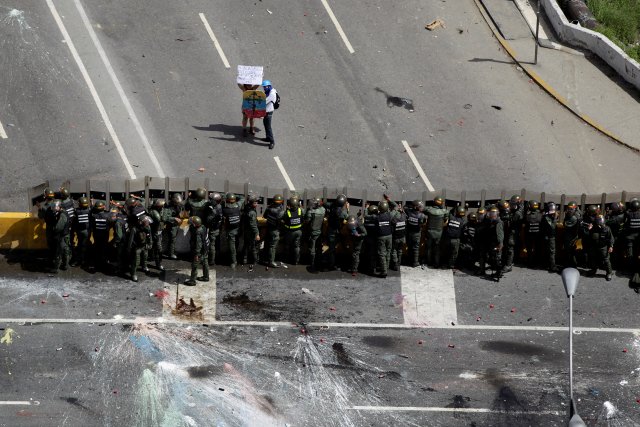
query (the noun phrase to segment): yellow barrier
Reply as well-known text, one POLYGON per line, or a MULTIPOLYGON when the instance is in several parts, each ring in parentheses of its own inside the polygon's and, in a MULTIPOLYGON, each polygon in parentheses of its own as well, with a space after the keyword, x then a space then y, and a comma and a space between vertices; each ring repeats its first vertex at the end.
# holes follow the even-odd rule
POLYGON ((0 212, 0 249, 34 250, 47 248, 46 242, 44 222, 38 218, 29 213, 17 212, 0 212))

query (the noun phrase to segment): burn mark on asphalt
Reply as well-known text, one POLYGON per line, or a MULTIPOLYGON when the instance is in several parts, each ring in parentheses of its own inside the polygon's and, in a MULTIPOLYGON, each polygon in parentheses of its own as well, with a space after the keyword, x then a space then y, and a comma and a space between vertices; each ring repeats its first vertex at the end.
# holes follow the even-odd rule
POLYGON ((389 348, 394 346, 398 342, 394 338, 386 336, 368 336, 362 338, 362 342, 370 346, 384 348, 389 348))
POLYGON ((506 341, 483 341, 478 344, 482 350, 497 352, 499 353, 526 357, 537 356, 542 359, 551 360, 555 360, 563 356, 556 351, 543 346, 518 342, 506 341))
POLYGON ((211 365, 202 365, 198 366, 192 366, 185 369, 191 378, 208 378, 212 376, 220 374, 222 372, 222 368, 217 366, 211 365))
POLYGON ((456 395, 452 398, 452 402, 445 406, 448 408, 469 408, 470 406, 469 402, 471 401, 470 397, 468 397, 460 395, 456 395))
POLYGON ((353 362, 347 353, 345 349, 343 344, 338 342, 334 342, 332 346, 334 352, 340 365, 352 366, 353 362))
POLYGON ((72 397, 60 397, 60 399, 72 405, 82 409, 86 411, 92 412, 89 408, 82 404, 78 398, 72 397))
POLYGON ((245 293, 239 294, 232 293, 223 297, 222 303, 239 307, 251 311, 259 311, 263 310, 266 306, 265 304, 259 301, 251 300, 249 296, 245 293))
POLYGON ((523 404, 519 399, 513 390, 508 386, 504 386, 499 389, 498 394, 494 400, 493 407, 494 410, 509 411, 522 411, 527 410, 523 404))

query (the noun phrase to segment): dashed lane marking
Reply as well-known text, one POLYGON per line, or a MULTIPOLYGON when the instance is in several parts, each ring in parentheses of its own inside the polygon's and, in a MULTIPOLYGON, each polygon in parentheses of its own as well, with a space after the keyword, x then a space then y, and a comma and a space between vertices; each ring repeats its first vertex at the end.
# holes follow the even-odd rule
POLYGON ((321 0, 321 1, 325 8, 338 32, 347 48, 352 55, 355 52, 341 26, 329 5, 326 0, 321 0))
POLYGON ((430 192, 436 191, 427 177, 423 169, 420 165, 418 161, 411 148, 406 140, 401 140, 404 147, 411 159, 420 176, 430 192))
POLYGON ((0 138, 5 139, 9 138, 8 137, 3 126, 1 122, 0 123, 0 138))
POLYGON ((40 401, 0 401, 0 405, 19 406, 31 406, 31 405, 35 406, 40 405, 40 401))
POLYGON ((295 188, 292 182, 283 165, 278 156, 275 156, 274 159, 284 178, 288 186, 290 191, 295 191, 295 188))
POLYGON ((135 179, 136 176, 124 150, 103 104, 87 71, 85 66, 77 51, 57 10, 52 0, 46 0, 49 8, 63 36, 66 43, 70 50, 73 57, 77 64, 97 107, 120 156, 131 179, 135 179))
POLYGON ((443 269, 425 269, 406 267, 402 266, 400 275, 403 303, 404 320, 405 324, 425 327, 442 326, 457 324, 457 314, 454 282, 452 271, 443 269))
POLYGON ((229 69, 230 65, 222 49, 222 48, 215 35, 204 14, 205 13, 198 13, 209 35, 213 42, 215 47, 219 54, 224 64, 225 68, 229 69))
POLYGON ((137 132, 148 155, 152 162, 159 177, 165 177, 165 173, 156 156, 137 116, 134 111, 128 98, 125 93, 105 52, 94 30, 84 9, 79 0, 74 0, 76 7, 80 14, 82 20, 100 56, 128 114, 137 132))

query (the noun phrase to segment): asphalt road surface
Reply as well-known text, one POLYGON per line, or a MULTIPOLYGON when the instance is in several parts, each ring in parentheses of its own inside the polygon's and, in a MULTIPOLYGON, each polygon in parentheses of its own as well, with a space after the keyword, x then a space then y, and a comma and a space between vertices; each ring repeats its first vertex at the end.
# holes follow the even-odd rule
MULTIPOLYGON (((1 262, 3 292, 0 352, 0 426, 363 426, 566 426, 569 400, 567 301, 558 275, 517 268, 499 283, 456 272, 405 268, 383 280, 364 275, 354 278, 341 272, 312 275, 299 266, 273 270, 217 267, 212 282, 191 287, 178 286, 187 273, 182 262, 169 262, 166 275, 151 274, 136 285, 123 279, 75 270, 52 276, 38 272, 37 261, 8 259, 1 262), (194 299, 195 315, 175 311, 177 298, 194 299), (451 301, 440 298, 450 292, 451 301)), ((627 277, 614 277, 613 282, 582 277, 574 306, 574 391, 580 413, 589 426, 640 426, 640 344, 637 307, 639 296, 627 287, 627 277)))
POLYGON ((312 0, 284 3, 272 1, 155 1, 1 0, 0 5, 0 102, 0 119, 8 137, 0 140, 0 209, 24 209, 24 188, 44 182, 92 178, 144 176, 195 176, 202 167, 208 176, 281 188, 288 184, 273 158, 278 157, 294 188, 348 187, 382 191, 421 190, 426 188, 402 141, 406 141, 433 188, 468 189, 511 187, 551 192, 589 192, 634 190, 640 176, 637 167, 638 155, 613 143, 573 116, 528 79, 502 51, 472 1, 442 2, 337 2, 312 0), (255 139, 241 136, 240 94, 234 82, 238 64, 261 65, 282 96, 282 108, 274 113, 275 150, 267 150, 262 129, 255 139), (423 26, 439 16, 447 27, 429 33, 423 26), (226 66, 205 26, 205 20, 230 66, 226 66))

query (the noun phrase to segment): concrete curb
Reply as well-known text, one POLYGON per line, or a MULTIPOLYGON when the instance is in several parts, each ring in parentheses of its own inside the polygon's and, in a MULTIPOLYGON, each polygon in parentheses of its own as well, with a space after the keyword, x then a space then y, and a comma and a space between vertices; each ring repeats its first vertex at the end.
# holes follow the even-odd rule
POLYGON ((624 142, 621 138, 598 123, 588 115, 581 113, 575 110, 562 95, 552 87, 533 70, 529 65, 522 63, 518 60, 515 52, 509 43, 502 37, 493 24, 491 19, 481 0, 473 0, 477 7, 493 34, 505 50, 512 58, 515 63, 520 67, 542 88, 550 95, 576 116, 595 129, 608 137, 617 143, 636 152, 640 152, 639 149, 624 142))

